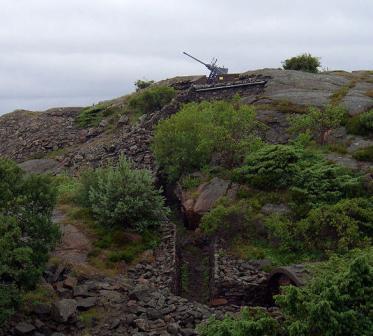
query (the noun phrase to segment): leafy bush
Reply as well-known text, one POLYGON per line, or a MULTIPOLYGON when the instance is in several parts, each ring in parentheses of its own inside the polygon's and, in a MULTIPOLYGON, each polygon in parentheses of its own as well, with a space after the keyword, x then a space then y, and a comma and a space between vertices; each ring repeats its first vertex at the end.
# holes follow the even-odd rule
POLYGON ((321 144, 324 144, 330 131, 340 126, 346 115, 345 109, 339 106, 327 105, 323 111, 318 108, 314 107, 310 107, 307 114, 295 115, 290 117, 289 120, 290 126, 289 131, 294 134, 298 134, 301 132, 308 132, 316 137, 317 141, 321 144))
POLYGON ((284 145, 267 145, 250 154, 245 158, 245 163, 242 167, 235 170, 235 174, 238 179, 255 187, 267 189, 272 189, 288 187, 292 182, 297 169, 297 164, 304 155, 303 151, 296 147, 284 145))
POLYGON ((348 132, 353 134, 362 135, 371 135, 373 132, 373 110, 371 110, 355 116, 354 116, 347 121, 346 127, 348 132))
POLYGON ((148 88, 133 95, 129 98, 128 103, 129 108, 140 114, 145 114, 149 113, 154 112, 161 109, 166 105, 173 99, 176 94, 175 90, 173 88, 166 86, 154 86, 148 88))
POLYGON ((42 273, 44 265, 47 260, 49 252, 53 247, 58 237, 58 227, 51 222, 51 215, 55 200, 55 191, 52 186, 51 179, 45 176, 33 175, 28 175, 19 169, 15 163, 7 160, 0 160, 0 283, 0 323, 4 321, 13 310, 19 299, 20 291, 30 289, 34 287, 42 273))
POLYGON ((353 153, 353 157, 358 160, 362 161, 366 161, 373 162, 373 146, 369 146, 369 147, 359 149, 355 152, 353 153))
POLYGON ((256 133, 260 125, 255 119, 255 113, 252 107, 221 101, 194 103, 185 105, 180 112, 161 122, 157 125, 154 138, 153 149, 158 162, 171 181, 175 180, 183 174, 187 174, 199 169, 208 164, 214 159, 216 164, 231 167, 240 162, 243 156, 254 146, 258 144, 256 133))
POLYGON ((137 91, 148 88, 149 87, 153 84, 154 84, 154 81, 152 80, 137 80, 135 83, 136 91, 137 91))
POLYGON ((160 190, 155 189, 154 185, 154 181, 151 173, 145 170, 138 170, 132 169, 130 162, 122 157, 116 167, 111 167, 99 168, 93 171, 88 171, 83 175, 79 198, 84 206, 88 205, 97 221, 102 225, 108 228, 121 227, 134 229, 141 232, 149 228, 156 227, 164 218, 168 211, 164 204, 164 199, 160 190))
POLYGON ((276 301, 280 306, 285 318, 285 325, 289 336, 307 336, 311 335, 328 336, 342 336, 346 335, 357 336, 366 336, 371 335, 373 328, 373 321, 371 317, 371 308, 373 304, 372 288, 373 284, 372 249, 357 253, 357 257, 349 258, 333 258, 325 264, 308 285, 300 288, 292 286, 283 287, 283 294, 277 297, 276 301))
POLYGON ((220 235, 236 233, 240 231, 243 227, 250 216, 250 208, 245 200, 234 203, 226 198, 221 198, 211 211, 207 213, 202 217, 200 227, 203 232, 208 235, 220 235))
POLYGON ((97 127, 105 116, 107 116, 111 113, 107 110, 109 106, 107 103, 100 103, 95 105, 82 109, 76 119, 78 126, 83 128, 90 127, 97 127))
POLYGON ((325 205, 311 210, 307 217, 297 222, 293 222, 289 219, 283 216, 277 215, 273 215, 265 219, 266 226, 269 231, 269 239, 279 242, 281 249, 287 251, 311 251, 324 253, 331 250, 332 251, 345 252, 352 248, 362 246, 368 245, 373 232, 373 199, 367 199, 359 198, 357 199, 345 199, 333 205, 325 205))
POLYGON ((373 329, 373 321, 371 317, 371 308, 373 304, 372 288, 373 284, 372 248, 365 251, 356 251, 350 256, 342 258, 334 257, 327 262, 313 268, 313 278, 305 287, 286 286, 282 288, 282 293, 275 298, 280 307, 284 318, 276 320, 263 310, 246 310, 238 317, 227 316, 222 320, 212 319, 198 326, 199 333, 203 336, 245 336, 249 335, 264 336, 272 335, 295 336, 308 336, 312 335, 325 336, 370 336, 373 329))
POLYGON ((303 210, 307 210, 312 207, 325 203, 334 203, 344 198, 354 197, 359 195, 363 192, 363 188, 361 178, 353 174, 347 169, 336 164, 329 163, 321 158, 318 162, 312 161, 303 161, 298 165, 298 169, 295 175, 290 189, 292 198, 296 205, 299 214, 303 210))
POLYGON ((257 188, 268 190, 273 190, 285 188, 289 188, 292 200, 295 202, 298 213, 306 213, 310 208, 323 203, 334 203, 343 198, 350 197, 354 197, 362 193, 362 182, 360 177, 355 175, 344 167, 328 162, 319 154, 306 149, 299 145, 264 145, 259 149, 247 155, 244 165, 234 170, 234 177, 239 181, 244 182, 257 188))
POLYGON ((199 324, 198 331, 201 336, 265 336, 272 335, 270 336, 282 335, 280 323, 260 309, 250 309, 245 308, 239 317, 226 316, 223 320, 218 320, 214 318, 210 319, 207 323, 199 324))
POLYGON ((286 70, 295 70, 313 73, 317 73, 318 72, 318 68, 321 66, 320 62, 320 58, 312 56, 312 55, 308 53, 305 53, 298 56, 293 57, 282 62, 283 68, 286 70))

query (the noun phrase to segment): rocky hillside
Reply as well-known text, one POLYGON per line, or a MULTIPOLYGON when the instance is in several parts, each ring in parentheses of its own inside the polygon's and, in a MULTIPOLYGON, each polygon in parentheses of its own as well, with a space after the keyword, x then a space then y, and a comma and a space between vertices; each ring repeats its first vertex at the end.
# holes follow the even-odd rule
MULTIPOLYGON (((323 107, 329 103, 340 104, 346 108, 350 116, 354 116, 373 107, 373 73, 369 71, 345 72, 329 72, 314 74, 295 71, 265 69, 247 73, 247 75, 264 76, 269 80, 264 88, 249 87, 196 94, 188 90, 178 90, 177 95, 172 102, 161 110, 140 117, 137 121, 133 122, 124 114, 113 122, 109 117, 101 121, 97 127, 81 128, 75 121, 81 108, 56 108, 41 112, 17 111, 0 117, 0 155, 22 162, 34 159, 48 159, 50 168, 76 170, 84 166, 97 166, 106 161, 124 154, 132 158, 138 166, 152 168, 154 164, 149 146, 153 128, 157 121, 177 111, 182 103, 190 101, 207 100, 232 97, 239 93, 243 102, 257 106, 257 118, 269 126, 266 135, 268 141, 274 143, 284 143, 288 141, 287 126, 287 117, 291 114, 305 112, 309 106, 323 107)), ((338 130, 336 136, 343 142, 355 149, 370 145, 370 141, 346 135, 344 128, 338 130)), ((176 83, 194 81, 196 77, 179 77, 174 79, 166 80, 161 83, 172 85, 176 83)), ((126 96, 105 103, 108 108, 123 106, 126 96)))
MULTIPOLYGON (((43 276, 42 288, 46 289, 47 302, 40 302, 31 296, 31 309, 17 312, 0 335, 187 335, 197 335, 196 326, 207 318, 215 315, 219 320, 227 312, 236 313, 243 306, 259 306, 280 320, 279 309, 274 307, 272 297, 287 280, 298 286, 304 285, 310 274, 301 263, 319 258, 303 259, 271 259, 271 252, 279 250, 279 240, 271 236, 265 220, 275 215, 296 214, 290 203, 291 183, 286 188, 271 189, 277 180, 268 182, 267 188, 235 179, 236 170, 227 175, 227 169, 218 171, 214 165, 207 174, 200 165, 200 171, 184 171, 171 183, 164 183, 169 203, 175 208, 169 219, 162 222, 159 231, 159 244, 142 252, 134 262, 120 258, 115 265, 117 274, 104 267, 109 252, 100 240, 103 231, 94 232, 84 220, 93 221, 73 201, 74 182, 67 182, 67 188, 72 194, 54 210, 53 221, 61 228, 61 240, 53 256, 59 262, 50 262, 43 276), (220 234, 211 235, 208 231, 209 217, 221 200, 220 216, 209 218, 212 224, 222 222, 220 234), (237 226, 229 227, 230 215, 237 226), (270 244, 259 246, 266 238, 270 244)), ((150 169, 155 175, 158 171, 151 146, 155 128, 158 122, 178 112, 184 103, 239 98, 243 104, 228 104, 233 108, 226 114, 230 120, 234 112, 245 104, 254 106, 257 114, 251 116, 266 124, 254 129, 266 140, 264 151, 272 147, 279 151, 279 166, 266 151, 260 158, 279 168, 284 155, 299 161, 305 153, 310 161, 310 154, 291 147, 296 145, 274 146, 270 144, 287 144, 292 136, 288 132, 290 115, 308 113, 309 107, 343 106, 347 113, 340 127, 327 134, 327 141, 319 146, 312 162, 311 171, 320 161, 334 171, 327 170, 325 175, 311 176, 310 189, 319 198, 337 178, 329 172, 336 171, 354 185, 355 179, 323 158, 363 172, 363 192, 370 195, 372 179, 372 163, 370 158, 361 160, 354 154, 362 148, 372 148, 373 142, 372 133, 351 131, 351 126, 356 118, 373 108, 373 71, 314 73, 266 69, 248 72, 243 76, 267 81, 265 85, 233 86, 213 91, 192 89, 191 83, 198 83, 201 77, 178 77, 157 83, 155 87, 167 87, 173 94, 167 102, 140 115, 128 101, 137 93, 83 108, 56 108, 42 112, 16 111, 0 117, 0 156, 15 160, 25 171, 58 173, 64 171, 75 174, 86 167, 96 167, 111 161, 116 161, 122 154, 130 158, 136 167, 150 169), (322 182, 326 182, 325 190, 318 187, 322 182)), ((368 200, 342 200, 353 203, 323 204, 333 217, 337 212, 347 211, 351 204, 368 212, 368 200)), ((119 235, 119 240, 134 242, 142 236, 134 235, 119 235)), ((166 141, 171 147, 166 156, 176 151, 176 141, 166 141)), ((282 223, 296 225, 298 217, 288 215, 291 220, 282 223)), ((296 172, 304 171, 303 160, 296 172)), ((189 153, 194 152, 197 146, 191 145, 189 153)), ((237 127, 232 127, 235 141, 237 127)), ((291 177, 294 171, 283 172, 291 177)), ((295 188, 300 184, 292 178, 295 188)), ((245 117, 250 109, 243 108, 245 117)), ((256 161, 250 159, 243 166, 256 161)), ((211 125, 202 118, 204 125, 211 125)), ((202 108, 196 116, 201 117, 202 108)), ((189 128, 190 122, 183 122, 189 128)), ((210 134, 205 128, 203 134, 210 134)))

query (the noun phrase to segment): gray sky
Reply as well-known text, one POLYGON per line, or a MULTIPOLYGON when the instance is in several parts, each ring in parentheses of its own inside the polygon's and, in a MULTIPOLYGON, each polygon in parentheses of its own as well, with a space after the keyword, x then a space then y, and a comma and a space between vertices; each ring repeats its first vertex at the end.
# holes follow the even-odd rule
POLYGON ((54 106, 67 106, 88 105, 101 100, 117 97, 133 90, 133 82, 137 79, 161 79, 178 75, 207 73, 204 68, 181 54, 185 50, 206 61, 216 56, 220 65, 228 66, 231 73, 266 67, 281 67, 281 60, 307 51, 320 57, 324 68, 349 70, 373 69, 373 0, 264 0, 260 1, 240 0, 25 0, 0 0, 1 15, 0 26, 0 114, 19 108, 39 110, 54 106))

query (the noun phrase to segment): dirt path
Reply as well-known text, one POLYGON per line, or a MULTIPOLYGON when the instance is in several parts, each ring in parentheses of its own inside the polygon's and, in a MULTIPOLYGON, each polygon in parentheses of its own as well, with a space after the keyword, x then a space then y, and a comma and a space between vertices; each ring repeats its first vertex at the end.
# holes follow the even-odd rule
POLYGON ((87 258, 88 254, 91 249, 91 244, 86 235, 75 226, 67 223, 67 218, 63 211, 59 209, 55 209, 53 213, 52 218, 53 222, 59 225, 62 235, 61 240, 52 256, 59 258, 63 262, 72 265, 87 265, 87 258))

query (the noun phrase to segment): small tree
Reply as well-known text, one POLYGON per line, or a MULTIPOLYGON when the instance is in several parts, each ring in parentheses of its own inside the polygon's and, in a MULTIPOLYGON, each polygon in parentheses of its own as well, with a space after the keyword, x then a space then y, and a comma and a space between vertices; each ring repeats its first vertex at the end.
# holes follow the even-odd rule
POLYGON ((82 180, 81 194, 79 198, 83 203, 84 207, 88 205, 94 216, 100 224, 110 229, 117 227, 132 229, 141 232, 147 229, 156 227, 163 221, 168 212, 161 191, 154 188, 154 180, 149 171, 133 169, 129 161, 122 157, 116 167, 111 166, 86 172, 82 180))
POLYGON ((342 336, 346 335, 357 336, 367 336, 372 334, 373 326, 373 321, 371 317, 371 310, 373 302, 372 288, 373 284, 372 249, 365 252, 359 252, 357 257, 351 259, 333 258, 322 267, 311 282, 305 288, 299 288, 292 286, 284 287, 282 295, 278 296, 276 300, 284 314, 286 327, 289 336, 307 336, 311 335, 328 336, 342 336))
POLYGON ((235 170, 235 174, 238 179, 247 183, 255 187, 267 189, 279 189, 287 187, 291 184, 297 168, 297 163, 303 158, 304 154, 302 150, 294 146, 282 145, 266 145, 261 148, 248 155, 245 160, 245 164, 235 170))
POLYGON ((324 144, 330 132, 340 126, 344 118, 346 113, 344 108, 340 106, 327 105, 324 110, 314 107, 310 107, 307 114, 295 115, 290 117, 289 120, 290 126, 289 131, 294 134, 298 134, 302 132, 308 132, 314 135, 320 144, 324 144))
POLYGON ((19 300, 20 291, 33 288, 41 275, 48 257, 48 252, 52 249, 58 238, 58 227, 50 221, 56 195, 50 178, 42 175, 26 175, 14 162, 0 159, 0 324, 13 312, 19 300))
POLYGON ((161 109, 170 102, 175 97, 176 93, 174 88, 166 86, 153 86, 145 89, 133 95, 129 98, 128 102, 129 108, 136 112, 140 114, 144 114, 154 112, 161 109))
POLYGON ((240 162, 245 154, 258 144, 257 132, 261 124, 255 120, 255 111, 252 107, 224 101, 215 101, 213 102, 191 103, 186 105, 176 114, 158 124, 155 132, 153 148, 157 160, 170 180, 175 180, 183 174, 192 172, 210 163, 213 157, 216 163, 229 168, 240 162))
POLYGON ((154 81, 152 80, 138 80, 135 82, 136 90, 137 91, 150 87, 153 83, 154 85, 154 81))
POLYGON ((317 73, 318 69, 321 65, 320 60, 320 58, 312 56, 312 55, 308 53, 305 53, 298 56, 293 57, 282 62, 283 68, 286 70, 294 70, 308 72, 313 73, 317 73))

